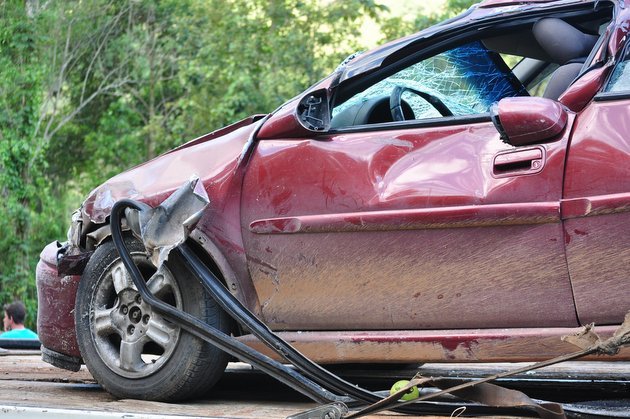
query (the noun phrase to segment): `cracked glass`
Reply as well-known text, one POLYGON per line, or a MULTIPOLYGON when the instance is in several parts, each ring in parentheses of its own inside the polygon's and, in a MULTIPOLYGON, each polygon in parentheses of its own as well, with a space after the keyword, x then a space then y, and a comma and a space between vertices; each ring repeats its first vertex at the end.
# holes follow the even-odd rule
POLYGON ((625 92, 630 91, 630 48, 626 47, 622 61, 617 64, 605 89, 605 92, 625 92))
MULTIPOLYGON (((460 116, 487 113, 492 104, 505 97, 524 96, 529 94, 505 64, 500 55, 485 48, 479 40, 449 50, 419 62, 375 84, 352 97, 347 101, 333 109, 333 118, 345 111, 350 112, 362 103, 378 100, 379 96, 385 103, 396 86, 410 88, 440 100, 454 116, 460 116)), ((413 113, 413 119, 423 119, 443 116, 436 108, 418 94, 406 91, 402 96, 402 100, 408 104, 413 113)), ((372 119, 364 123, 387 122, 385 112, 381 118, 385 120, 372 119)))

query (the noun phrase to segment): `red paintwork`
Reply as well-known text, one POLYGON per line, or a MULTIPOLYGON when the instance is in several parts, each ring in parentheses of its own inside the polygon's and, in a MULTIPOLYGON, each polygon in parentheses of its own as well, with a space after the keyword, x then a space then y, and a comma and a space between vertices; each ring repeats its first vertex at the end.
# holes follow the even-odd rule
MULTIPOLYGON (((272 118, 263 125, 257 134, 257 139, 262 139, 286 137, 298 137, 311 135, 312 131, 304 127, 297 115, 297 110, 300 100, 307 95, 305 94, 293 99, 285 104, 278 110, 274 113, 272 118)), ((333 74, 308 89, 308 93, 322 90, 328 93, 332 85, 337 79, 337 75, 333 74)))
POLYGON ((532 4, 541 3, 551 3, 555 0, 484 0, 479 4, 479 8, 491 8, 507 6, 522 5, 530 3, 532 4))
POLYGON ((486 226, 490 224, 495 225, 528 225, 558 222, 559 204, 554 202, 542 203, 478 205, 443 208, 415 209, 394 211, 379 211, 286 217, 255 221, 250 224, 250 231, 259 234, 305 233, 368 231, 385 231, 409 229, 454 228, 486 226))
POLYGON ((268 138, 272 138, 279 133, 284 136, 303 135, 307 135, 308 131, 299 123, 296 113, 296 109, 298 102, 297 98, 284 106, 274 114, 274 118, 262 127, 257 136, 258 139, 268 138))
POLYGON ((141 200, 153 206, 160 203, 193 175, 198 175, 205 186, 210 198, 214 202, 222 202, 228 185, 232 182, 232 176, 246 153, 246 145, 257 124, 250 124, 215 139, 206 137, 206 141, 187 147, 172 151, 114 177, 90 193, 84 204, 83 212, 95 223, 103 223, 108 215, 114 202, 124 197, 141 200))
POLYGON ((605 215, 626 212, 630 211, 630 193, 613 194, 598 196, 592 196, 585 198, 566 199, 561 202, 561 214, 563 219, 577 218, 586 216, 605 215))
POLYGON ((56 266, 57 245, 55 241, 43 249, 36 270, 38 294, 38 308, 37 331, 40 341, 49 349, 69 356, 80 357, 74 329, 75 324, 74 317, 75 296, 80 276, 72 276, 58 277, 56 266))
POLYGON ((439 127, 377 131, 296 139, 267 140, 259 142, 250 162, 243 186, 242 223, 254 231, 243 231, 250 271, 261 305, 262 317, 274 328, 293 330, 441 329, 475 327, 476 323, 494 327, 572 326, 577 324, 565 259, 559 212, 568 129, 557 142, 545 144, 546 157, 540 174, 494 178, 494 156, 515 148, 503 143, 491 122, 481 123, 439 127), (529 296, 523 300, 515 289, 519 289, 529 296), (522 207, 534 203, 526 212, 522 207))
POLYGON ((627 281, 630 276, 630 208, 630 132, 630 108, 627 100, 591 103, 578 117, 567 162, 563 209, 567 255, 575 295, 576 309, 582 323, 617 324, 622 320, 620 311, 630 309, 630 292, 627 281))
MULTIPOLYGON (((398 331, 350 331, 336 332, 332 331, 310 332, 279 332, 278 334, 303 354, 318 363, 336 363, 341 359, 356 363, 414 363, 421 359, 431 362, 445 362, 457 360, 496 362, 546 361, 560 353, 565 354, 574 352, 579 348, 561 340, 562 336, 576 333, 578 329, 564 328, 547 328, 543 329, 490 329, 419 331, 410 330, 398 331)), ((279 361, 284 360, 250 334, 237 339, 279 361)), ((613 335, 616 327, 597 327, 597 334, 605 339, 613 335)), ((615 359, 630 359, 630 346, 622 349, 615 359)), ((591 360, 611 360, 600 356, 590 356, 591 360)))
POLYGON ((559 97, 558 101, 574 112, 579 112, 591 101, 593 97, 602 87, 604 82, 612 67, 612 65, 606 65, 601 68, 591 70, 585 74, 576 81, 559 97))
MULTIPOLYGON (((199 175, 212 202, 191 237, 200 244, 218 267, 229 289, 248 307, 275 329, 316 350, 304 353, 327 362, 350 360, 515 360, 532 359, 534 345, 540 345, 538 355, 546 359, 568 348, 557 342, 557 331, 591 321, 617 325, 628 307, 627 279, 630 275, 630 201, 630 113, 627 102, 591 102, 612 67, 607 63, 584 74, 559 100, 570 110, 528 98, 528 109, 519 108, 519 101, 504 101, 502 114, 513 138, 532 136, 532 122, 522 127, 519 118, 532 114, 532 105, 545 120, 539 128, 548 130, 553 141, 529 147, 513 147, 502 142, 490 119, 472 123, 461 120, 450 125, 402 127, 315 135, 297 121, 298 96, 261 123, 259 115, 206 135, 112 179, 92 192, 83 206, 84 228, 93 230, 104 225, 114 202, 121 198, 137 199, 156 206, 193 174, 199 175), (332 340, 321 336, 327 329, 336 331, 332 340)), ((54 246, 48 246, 42 254, 37 273, 40 307, 38 333, 46 348, 78 357, 72 314, 78 277, 57 277, 54 246)), ((333 98, 337 84, 375 69, 403 48, 431 41, 431 36, 500 16, 542 10, 546 3, 488 0, 468 16, 391 43, 363 55, 304 93, 323 88, 333 98)), ((618 56, 627 35, 630 10, 617 8, 616 21, 609 29, 610 41, 594 55, 595 60, 618 56)), ((558 6, 592 2, 564 0, 548 3, 558 6)))
POLYGON ((518 146, 532 144, 555 139, 566 127, 568 119, 568 114, 561 104, 549 99, 534 97, 518 97, 514 98, 504 98, 497 104, 497 113, 503 129, 509 140, 510 145, 518 146))
MULTIPOLYGON (((197 229, 213 242, 217 249, 225 258, 238 279, 246 278, 245 257, 240 232, 240 223, 238 215, 238 208, 240 201, 240 165, 246 158, 252 143, 251 137, 258 124, 244 126, 221 137, 166 154, 115 177, 92 192, 86 201, 83 210, 95 223, 103 222, 115 201, 124 197, 143 201, 155 207, 193 175, 199 176, 204 185, 210 199, 211 204, 198 224, 197 229)), ((237 294, 255 310, 255 300, 247 282, 241 282, 233 285, 237 294)))

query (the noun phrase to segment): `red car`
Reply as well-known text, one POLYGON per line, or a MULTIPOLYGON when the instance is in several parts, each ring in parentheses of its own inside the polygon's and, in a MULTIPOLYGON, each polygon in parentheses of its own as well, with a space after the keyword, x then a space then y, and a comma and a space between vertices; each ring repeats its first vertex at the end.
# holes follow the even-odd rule
MULTIPOLYGON (((257 115, 203 136, 113 178, 92 191, 73 218, 67 243, 46 246, 37 269, 39 304, 38 329, 45 361, 74 370, 84 363, 103 387, 117 396, 171 401, 197 395, 214 384, 226 366, 227 355, 151 310, 140 299, 110 238, 110 212, 117 199, 129 198, 156 206, 193 175, 199 176, 211 203, 186 242, 234 296, 274 331, 314 361, 322 363, 401 363, 435 361, 536 361, 576 350, 559 338, 592 321, 602 336, 610 336, 630 308, 630 69, 630 2, 585 0, 527 1, 486 0, 456 18, 344 61, 333 74, 268 115, 257 115)), ((259 350, 269 353, 247 330, 236 325, 177 262, 147 283, 154 295, 259 350)), ((156 269, 138 238, 127 239, 135 261, 147 279, 156 269)), ((627 348, 613 359, 630 360, 627 348)))

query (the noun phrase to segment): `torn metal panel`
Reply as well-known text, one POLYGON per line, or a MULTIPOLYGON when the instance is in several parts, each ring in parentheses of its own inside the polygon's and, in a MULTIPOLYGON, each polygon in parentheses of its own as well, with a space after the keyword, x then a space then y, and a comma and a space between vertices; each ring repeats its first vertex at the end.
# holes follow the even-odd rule
POLYGON ((94 251, 89 251, 85 252, 78 248, 66 242, 62 247, 59 243, 59 247, 57 254, 57 267, 59 275, 81 275, 94 251))
POLYGON ((167 259, 171 250, 184 242, 196 225, 209 203, 209 198, 198 177, 194 176, 177 190, 158 206, 154 208, 148 208, 138 212, 137 222, 133 217, 132 226, 139 229, 140 235, 154 265, 159 267, 167 259))

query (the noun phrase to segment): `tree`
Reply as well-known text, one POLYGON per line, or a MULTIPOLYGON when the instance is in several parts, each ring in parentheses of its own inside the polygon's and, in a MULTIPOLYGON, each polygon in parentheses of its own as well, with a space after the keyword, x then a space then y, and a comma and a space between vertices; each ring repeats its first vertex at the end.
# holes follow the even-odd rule
MULTIPOLYGON (((15 299, 23 299, 29 309, 31 324, 34 319, 34 307, 35 295, 33 262, 41 249, 40 234, 48 236, 60 233, 55 227, 39 222, 45 212, 42 207, 49 195, 49 191, 41 171, 30 167, 37 144, 32 140, 41 101, 43 66, 39 58, 37 45, 44 40, 42 34, 37 32, 35 28, 45 28, 49 22, 45 16, 33 17, 22 3, 8 1, 0 3, 0 66, 3 70, 0 74, 0 193, 0 252, 3 256, 0 260, 0 302, 9 302, 15 299)), ((44 166, 43 161, 38 161, 38 165, 44 166)))
POLYGON ((29 327, 34 327, 36 305, 34 270, 39 252, 50 240, 63 238, 71 208, 78 206, 85 193, 112 175, 149 158, 177 144, 248 115, 270 111, 334 69, 340 59, 360 48, 358 29, 363 15, 377 16, 384 8, 371 0, 328 1, 306 0, 162 0, 24 1, 0 0, 0 64, 4 70, 0 75, 0 194, 0 251, 5 255, 0 261, 0 299, 4 301, 21 298, 30 310, 29 327))
POLYGON ((455 16, 463 12, 480 0, 446 0, 442 9, 439 13, 426 15, 419 15, 412 19, 407 19, 402 16, 394 16, 386 19, 382 19, 381 28, 384 35, 384 40, 390 40, 422 30, 447 19, 455 16))

